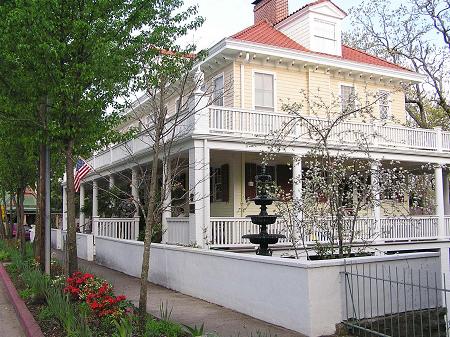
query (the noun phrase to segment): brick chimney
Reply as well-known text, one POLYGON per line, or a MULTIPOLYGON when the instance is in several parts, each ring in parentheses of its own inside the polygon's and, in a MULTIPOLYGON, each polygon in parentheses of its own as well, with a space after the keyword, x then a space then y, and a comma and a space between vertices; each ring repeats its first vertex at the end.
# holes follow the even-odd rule
POLYGON ((274 24, 278 22, 287 17, 289 13, 288 8, 288 0, 256 0, 252 3, 254 6, 254 22, 255 24, 263 20, 267 19, 270 23, 274 24))

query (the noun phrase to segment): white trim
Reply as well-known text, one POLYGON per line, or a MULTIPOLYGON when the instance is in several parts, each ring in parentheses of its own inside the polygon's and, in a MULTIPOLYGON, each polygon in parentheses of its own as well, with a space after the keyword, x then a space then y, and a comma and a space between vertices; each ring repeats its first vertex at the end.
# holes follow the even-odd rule
POLYGON ((240 66, 240 104, 241 108, 244 108, 245 106, 245 89, 244 85, 245 79, 245 67, 244 63, 241 63, 240 66))
POLYGON ((260 54, 265 54, 289 60, 297 60, 309 63, 329 66, 340 69, 344 68, 356 71, 364 72, 387 77, 393 77, 408 81, 417 82, 422 82, 426 79, 425 75, 419 74, 414 72, 398 70, 380 66, 364 64, 357 62, 345 60, 339 57, 328 56, 315 53, 298 51, 284 48, 269 46, 264 44, 242 41, 232 38, 226 39, 224 48, 234 50, 238 52, 246 51, 250 53, 260 54))
POLYGON ((252 109, 255 110, 255 73, 264 74, 273 76, 273 96, 274 112, 278 110, 277 107, 277 84, 276 86, 277 80, 277 73, 273 71, 270 71, 265 69, 257 68, 253 68, 252 71, 252 109))

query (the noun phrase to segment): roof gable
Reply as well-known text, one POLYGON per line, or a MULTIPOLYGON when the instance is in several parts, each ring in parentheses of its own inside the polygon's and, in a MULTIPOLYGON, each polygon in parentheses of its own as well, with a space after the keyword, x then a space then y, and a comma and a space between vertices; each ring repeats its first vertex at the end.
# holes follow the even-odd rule
POLYGON ((241 31, 230 37, 238 40, 262 44, 275 47, 290 49, 302 52, 325 55, 331 58, 337 58, 364 64, 372 65, 404 71, 411 71, 410 70, 385 60, 369 54, 363 51, 344 45, 342 45, 342 57, 338 56, 319 53, 311 51, 290 38, 281 32, 274 28, 271 24, 266 21, 262 21, 241 31))

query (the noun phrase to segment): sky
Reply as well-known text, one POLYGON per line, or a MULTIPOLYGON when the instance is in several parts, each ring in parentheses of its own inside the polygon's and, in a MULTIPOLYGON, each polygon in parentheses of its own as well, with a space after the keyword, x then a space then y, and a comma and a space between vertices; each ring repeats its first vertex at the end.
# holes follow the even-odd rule
MULTIPOLYGON (((206 20, 203 26, 190 37, 190 42, 194 41, 197 45, 199 49, 205 49, 212 46, 225 37, 232 35, 253 24, 253 0, 185 0, 185 5, 193 5, 197 4, 199 7, 199 15, 203 16, 206 20)), ((362 0, 334 0, 333 2, 345 11, 348 11, 351 7, 359 4, 362 0)), ((293 12, 305 4, 313 0, 289 0, 289 11, 293 12)), ((399 0, 394 0, 393 3, 401 1, 399 0)), ((346 22, 350 21, 347 17, 346 22)))

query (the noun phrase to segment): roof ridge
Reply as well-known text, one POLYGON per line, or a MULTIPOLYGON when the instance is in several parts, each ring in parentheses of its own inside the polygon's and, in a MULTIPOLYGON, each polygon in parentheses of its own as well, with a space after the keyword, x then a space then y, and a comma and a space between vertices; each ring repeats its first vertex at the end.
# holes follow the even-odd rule
POLYGON ((317 5, 324 2, 329 2, 333 5, 339 10, 346 15, 349 15, 332 1, 330 0, 315 0, 317 1, 313 1, 304 5, 290 14, 284 18, 275 23, 274 25, 276 25, 282 22, 288 18, 292 16, 306 8, 310 7, 311 6, 317 5))
POLYGON ((232 38, 236 38, 237 36, 241 35, 258 26, 264 23, 266 23, 271 27, 273 28, 273 26, 269 21, 269 20, 265 18, 266 19, 261 20, 246 28, 236 33, 231 36, 232 38))
POLYGON ((342 42, 342 46, 353 50, 364 54, 370 57, 372 57, 378 59, 395 66, 402 68, 406 70, 411 71, 411 70, 405 67, 394 62, 389 61, 385 59, 374 55, 367 52, 363 50, 358 48, 352 47, 343 43, 342 42))

